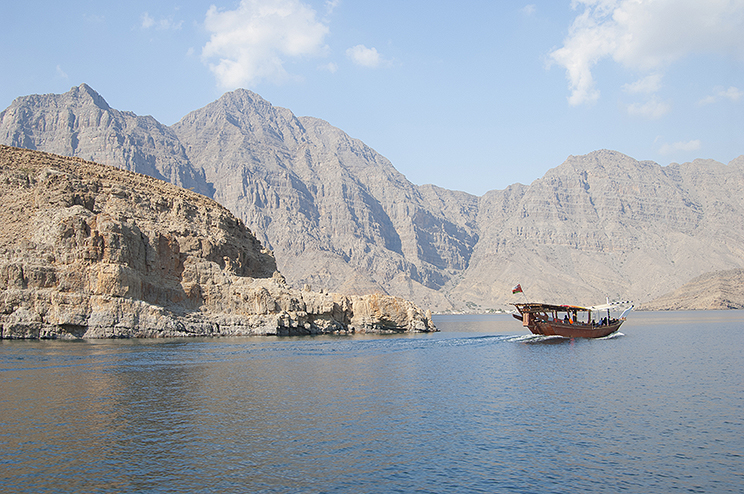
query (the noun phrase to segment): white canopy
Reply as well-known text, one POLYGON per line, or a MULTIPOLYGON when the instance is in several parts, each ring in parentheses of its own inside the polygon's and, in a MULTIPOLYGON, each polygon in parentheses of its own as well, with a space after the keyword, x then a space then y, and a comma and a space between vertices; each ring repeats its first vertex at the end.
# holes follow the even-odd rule
POLYGON ((623 307, 627 307, 628 306, 633 307, 633 301, 619 301, 613 302, 592 306, 586 308, 592 311, 596 311, 612 309, 619 309, 623 307))

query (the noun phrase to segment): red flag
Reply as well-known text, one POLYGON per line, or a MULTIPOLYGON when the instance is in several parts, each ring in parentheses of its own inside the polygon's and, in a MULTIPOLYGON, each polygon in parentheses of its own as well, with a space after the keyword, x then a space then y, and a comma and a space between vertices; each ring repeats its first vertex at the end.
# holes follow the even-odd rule
POLYGON ((518 284, 512 289, 512 293, 514 294, 518 293, 523 292, 521 285, 522 284, 518 284))

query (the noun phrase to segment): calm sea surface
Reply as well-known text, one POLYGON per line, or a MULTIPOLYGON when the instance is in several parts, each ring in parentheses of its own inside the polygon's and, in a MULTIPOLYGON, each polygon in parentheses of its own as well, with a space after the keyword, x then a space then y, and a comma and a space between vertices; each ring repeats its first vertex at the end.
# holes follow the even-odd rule
POLYGON ((744 311, 632 313, 618 335, 600 340, 548 339, 530 336, 511 316, 435 316, 440 334, 383 336, 85 341, 0 341, 0 492, 359 492, 517 492, 521 493, 626 492, 744 492, 744 311))

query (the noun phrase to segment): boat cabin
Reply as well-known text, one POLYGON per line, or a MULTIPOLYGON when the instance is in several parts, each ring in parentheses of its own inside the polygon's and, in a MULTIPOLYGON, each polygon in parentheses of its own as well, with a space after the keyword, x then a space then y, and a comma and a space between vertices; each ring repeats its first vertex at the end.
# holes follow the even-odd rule
POLYGON ((539 303, 526 303, 522 304, 515 304, 522 315, 523 326, 527 327, 536 322, 549 323, 560 323, 574 325, 586 325, 595 326, 612 324, 615 320, 610 318, 609 314, 605 315, 586 307, 563 305, 554 305, 539 303))

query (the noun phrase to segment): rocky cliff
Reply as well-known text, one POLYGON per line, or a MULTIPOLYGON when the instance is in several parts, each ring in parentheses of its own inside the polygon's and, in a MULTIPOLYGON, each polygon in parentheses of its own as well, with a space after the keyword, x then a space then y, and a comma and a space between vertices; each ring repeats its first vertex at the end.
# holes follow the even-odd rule
POLYGON ((385 157, 326 122, 310 117, 298 117, 246 90, 233 91, 167 128, 151 119, 111 109, 92 89, 83 85, 63 95, 20 97, 0 115, 0 142, 94 159, 101 155, 115 165, 168 180, 212 196, 244 221, 276 255, 279 269, 295 289, 308 284, 328 290, 359 294, 379 292, 402 296, 434 310, 501 308, 516 300, 509 288, 520 282, 531 301, 588 304, 603 301, 606 296, 645 302, 706 272, 744 268, 744 156, 726 165, 709 160, 663 166, 606 150, 571 157, 529 185, 517 184, 479 197, 430 185, 417 186, 407 181, 385 157), (124 158, 147 155, 149 160, 124 158))
POLYGON ((150 177, 86 161, 0 145, 0 334, 2 338, 167 336, 275 334, 306 334, 360 331, 433 331, 430 317, 406 300, 384 295, 350 296, 290 288, 277 271, 274 257, 235 216, 213 200, 150 177))

